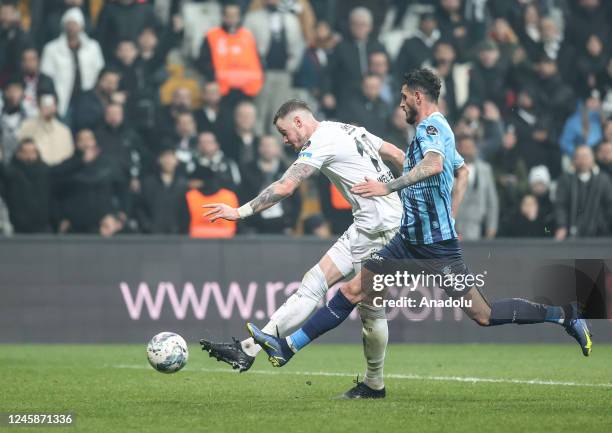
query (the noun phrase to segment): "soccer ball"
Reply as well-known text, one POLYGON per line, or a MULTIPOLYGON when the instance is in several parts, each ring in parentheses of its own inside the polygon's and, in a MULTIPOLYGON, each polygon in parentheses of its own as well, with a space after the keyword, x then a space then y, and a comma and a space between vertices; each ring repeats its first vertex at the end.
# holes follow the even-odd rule
POLYGON ((154 336, 147 345, 147 354, 148 360, 151 366, 158 371, 164 373, 174 373, 180 370, 186 365, 188 358, 188 349, 186 341, 180 335, 170 332, 163 332, 154 336))

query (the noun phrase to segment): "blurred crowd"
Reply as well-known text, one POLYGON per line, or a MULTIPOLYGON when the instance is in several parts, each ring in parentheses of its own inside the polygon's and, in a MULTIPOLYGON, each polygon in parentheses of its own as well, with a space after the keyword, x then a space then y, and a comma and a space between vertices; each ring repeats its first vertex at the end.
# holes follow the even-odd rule
POLYGON ((457 217, 457 230, 465 240, 502 237, 554 237, 558 239, 612 235, 612 3, 606 0, 250 0, 219 1, 155 0, 0 0, 0 236, 15 233, 97 233, 106 237, 119 233, 187 234, 193 237, 229 237, 243 233, 269 233, 329 237, 343 232, 352 220, 349 204, 322 175, 308 181, 293 197, 241 223, 208 221, 201 216, 203 203, 223 202, 235 206, 250 199, 282 175, 295 156, 284 147, 271 122, 275 111, 286 99, 297 97, 310 103, 319 118, 358 124, 404 150, 415 132, 398 106, 403 73, 423 65, 436 71, 443 81, 440 108, 454 127, 458 148, 470 169, 468 190, 457 217))

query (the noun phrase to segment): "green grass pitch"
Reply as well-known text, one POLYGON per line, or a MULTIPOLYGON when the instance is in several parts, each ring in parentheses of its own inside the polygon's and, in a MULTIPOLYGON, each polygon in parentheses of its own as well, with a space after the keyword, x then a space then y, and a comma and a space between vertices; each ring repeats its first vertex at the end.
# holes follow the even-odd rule
POLYGON ((351 376, 363 370, 361 347, 356 345, 320 345, 307 348, 282 369, 273 369, 263 356, 259 358, 251 371, 239 375, 202 353, 197 346, 190 346, 190 359, 186 369, 168 376, 155 371, 146 364, 145 345, 0 345, 0 412, 72 412, 76 414, 75 426, 34 428, 0 427, 1 431, 100 432, 280 432, 388 432, 543 432, 572 431, 595 433, 612 431, 612 345, 595 345, 592 358, 584 358, 576 345, 390 345, 388 352, 386 370, 387 399, 380 401, 339 401, 330 399, 352 386, 351 376))

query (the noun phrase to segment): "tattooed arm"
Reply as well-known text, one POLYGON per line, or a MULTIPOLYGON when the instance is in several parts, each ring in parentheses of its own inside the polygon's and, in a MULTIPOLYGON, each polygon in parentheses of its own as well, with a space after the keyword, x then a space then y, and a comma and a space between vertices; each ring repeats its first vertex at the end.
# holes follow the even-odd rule
POLYGON ((264 210, 271 207, 282 200, 292 195, 302 181, 315 173, 318 169, 310 165, 301 163, 294 163, 284 174, 281 179, 273 183, 266 188, 254 199, 239 208, 233 208, 227 205, 218 203, 214 204, 204 205, 203 207, 208 209, 204 214, 205 218, 209 216, 211 223, 220 218, 232 221, 245 218, 253 214, 264 210))
POLYGON ((354 193, 364 197, 383 196, 402 189, 412 185, 437 174, 441 173, 443 169, 443 157, 439 153, 433 152, 427 152, 421 161, 406 174, 388 183, 383 183, 367 178, 365 182, 357 184, 350 190, 354 193))

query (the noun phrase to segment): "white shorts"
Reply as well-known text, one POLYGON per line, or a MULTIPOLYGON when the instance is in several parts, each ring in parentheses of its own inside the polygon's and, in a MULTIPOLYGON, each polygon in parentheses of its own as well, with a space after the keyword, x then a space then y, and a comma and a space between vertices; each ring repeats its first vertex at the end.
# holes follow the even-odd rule
POLYGON ((358 230, 353 223, 326 253, 337 267, 345 278, 351 277, 359 272, 363 260, 367 258, 373 253, 379 250, 388 243, 397 232, 398 228, 394 228, 389 230, 376 233, 368 233, 358 230))

